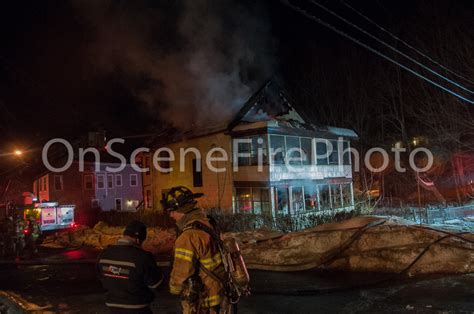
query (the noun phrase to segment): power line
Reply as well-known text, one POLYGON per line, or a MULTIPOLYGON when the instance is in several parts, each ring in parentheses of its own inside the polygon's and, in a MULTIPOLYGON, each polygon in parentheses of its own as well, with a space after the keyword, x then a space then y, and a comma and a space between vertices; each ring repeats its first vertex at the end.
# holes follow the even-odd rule
POLYGON ((367 21, 374 25, 394 39, 402 43, 409 48, 413 50, 420 55, 441 68, 454 75, 474 85, 474 81, 471 80, 460 74, 459 74, 445 66, 440 63, 421 51, 400 38, 381 26, 371 19, 350 5, 346 1, 340 0, 342 4, 350 9, 367 21))
POLYGON ((413 58, 387 43, 379 38, 373 35, 364 29, 355 24, 343 17, 321 4, 314 0, 310 0, 310 2, 332 15, 343 21, 345 23, 355 28, 366 35, 399 54, 421 67, 426 70, 438 77, 458 87, 459 88, 472 94, 474 94, 474 92, 460 84, 450 79, 439 73, 427 66, 413 58))
POLYGON ((456 97, 471 104, 474 104, 474 101, 471 100, 437 83, 432 80, 402 64, 364 43, 340 30, 332 25, 309 13, 305 10, 297 6, 293 5, 287 0, 280 0, 280 2, 299 13, 310 19, 315 21, 324 26, 344 37, 354 42, 368 50, 393 63, 416 76, 424 80, 446 92, 447 92, 456 97))

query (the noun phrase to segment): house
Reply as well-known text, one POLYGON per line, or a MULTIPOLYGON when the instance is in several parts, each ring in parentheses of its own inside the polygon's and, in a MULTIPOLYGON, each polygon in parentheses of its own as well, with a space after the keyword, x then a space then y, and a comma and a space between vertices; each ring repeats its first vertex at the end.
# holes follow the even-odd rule
POLYGON ((143 205, 145 209, 153 209, 153 195, 152 191, 153 183, 153 177, 151 174, 152 163, 151 161, 153 156, 149 153, 142 152, 138 157, 138 162, 143 169, 147 169, 147 171, 143 171, 142 174, 143 198, 143 205))
POLYGON ((98 172, 95 168, 95 162, 88 161, 84 162, 84 171, 80 171, 79 162, 75 161, 67 170, 60 173, 49 172, 42 175, 35 180, 33 184, 33 192, 37 197, 38 201, 53 201, 63 204, 72 204, 76 205, 76 220, 83 224, 86 219, 87 213, 99 210, 106 211, 114 210, 121 211, 135 211, 143 201, 141 173, 134 170, 129 164, 125 165, 124 169, 118 172, 111 172, 106 170, 106 167, 117 168, 119 164, 113 163, 100 162, 98 172))
POLYGON ((310 124, 295 109, 277 83, 269 81, 255 94, 246 103, 232 120, 204 129, 172 135, 158 147, 158 153, 160 169, 152 167, 154 208, 159 208, 159 201, 170 188, 177 185, 187 186, 195 192, 205 193, 198 203, 205 208, 217 208, 229 213, 248 213, 272 215, 290 215, 328 211, 346 211, 354 209, 350 147, 350 140, 357 139, 356 133, 352 130, 332 127, 321 127, 310 124), (209 152, 214 152, 215 158, 210 166, 206 158, 209 152))

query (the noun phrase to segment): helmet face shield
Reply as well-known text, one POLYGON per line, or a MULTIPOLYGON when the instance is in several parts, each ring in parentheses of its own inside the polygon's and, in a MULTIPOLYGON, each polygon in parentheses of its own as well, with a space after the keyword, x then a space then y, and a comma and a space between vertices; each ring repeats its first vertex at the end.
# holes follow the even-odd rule
POLYGON ((181 207, 188 204, 196 202, 195 199, 200 197, 204 194, 200 193, 194 193, 186 187, 182 186, 178 186, 170 189, 161 202, 164 210, 168 211, 172 211, 177 210, 181 207))

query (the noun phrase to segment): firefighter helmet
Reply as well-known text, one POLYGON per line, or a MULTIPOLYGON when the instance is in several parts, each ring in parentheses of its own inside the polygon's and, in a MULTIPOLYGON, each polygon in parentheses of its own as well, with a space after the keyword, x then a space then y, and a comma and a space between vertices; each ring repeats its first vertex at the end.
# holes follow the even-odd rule
POLYGON ((164 198, 161 202, 165 210, 172 211, 177 210, 185 205, 192 204, 196 203, 195 199, 203 196, 203 193, 194 193, 186 187, 182 186, 177 186, 170 189, 166 194, 164 198))

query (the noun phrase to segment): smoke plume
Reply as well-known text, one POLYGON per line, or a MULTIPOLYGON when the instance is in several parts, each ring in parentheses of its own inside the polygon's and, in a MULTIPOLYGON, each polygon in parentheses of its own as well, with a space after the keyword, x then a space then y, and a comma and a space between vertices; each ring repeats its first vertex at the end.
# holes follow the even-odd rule
POLYGON ((271 35, 269 23, 264 6, 253 1, 217 0, 187 0, 183 1, 163 1, 159 4, 145 1, 82 1, 74 3, 80 15, 90 27, 93 37, 89 47, 91 63, 94 67, 97 75, 113 72, 123 76, 129 88, 150 113, 160 118, 162 122, 185 130, 197 127, 214 125, 226 121, 236 113, 251 94, 273 72, 274 60, 272 53, 274 45, 271 35))

